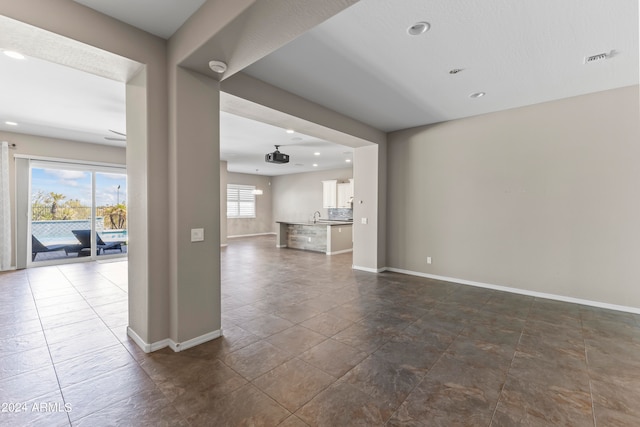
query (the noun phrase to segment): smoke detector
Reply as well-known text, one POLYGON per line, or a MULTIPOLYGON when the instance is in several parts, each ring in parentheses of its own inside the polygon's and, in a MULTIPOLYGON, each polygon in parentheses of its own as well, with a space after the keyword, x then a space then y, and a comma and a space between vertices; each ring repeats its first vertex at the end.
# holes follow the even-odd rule
POLYGON ((215 72, 215 73, 222 74, 227 70, 227 65, 225 62, 214 60, 213 60, 209 62, 209 66, 211 70, 215 72))

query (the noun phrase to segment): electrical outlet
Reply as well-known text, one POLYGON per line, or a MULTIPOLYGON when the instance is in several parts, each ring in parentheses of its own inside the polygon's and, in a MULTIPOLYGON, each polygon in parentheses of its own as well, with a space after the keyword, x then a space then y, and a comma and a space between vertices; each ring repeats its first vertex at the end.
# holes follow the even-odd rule
POLYGON ((361 224, 368 224, 368 219, 366 218, 361 218, 361 224))
POLYGON ((311 240, 311 237, 308 237, 308 241, 310 244, 311 240))
POLYGON ((432 264, 432 259, 431 257, 427 257, 427 264, 432 264))

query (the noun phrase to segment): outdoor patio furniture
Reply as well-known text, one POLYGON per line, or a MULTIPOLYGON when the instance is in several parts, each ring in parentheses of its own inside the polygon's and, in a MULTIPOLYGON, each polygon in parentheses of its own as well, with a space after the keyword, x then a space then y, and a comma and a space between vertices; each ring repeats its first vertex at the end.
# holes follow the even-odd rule
MULTIPOLYGON (((122 253, 122 241, 118 241, 106 243, 102 240, 98 233, 96 231, 96 243, 97 255, 104 254, 106 250, 118 250, 122 253)), ((80 243, 81 248, 80 251, 86 249, 90 249, 91 245, 91 230, 71 230, 80 243)))
POLYGON ((36 237, 32 235, 32 261, 34 261, 39 253, 51 252, 60 251, 64 250, 66 255, 70 254, 68 253, 78 252, 82 249, 81 245, 73 244, 59 244, 46 246, 39 241, 36 237))

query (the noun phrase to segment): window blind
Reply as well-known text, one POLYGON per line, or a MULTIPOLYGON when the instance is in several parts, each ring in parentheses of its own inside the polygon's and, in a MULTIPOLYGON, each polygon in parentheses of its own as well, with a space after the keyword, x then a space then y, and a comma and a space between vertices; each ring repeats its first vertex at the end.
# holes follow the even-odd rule
POLYGON ((255 218, 255 196, 254 194, 255 186, 231 184, 227 184, 227 218, 255 218))

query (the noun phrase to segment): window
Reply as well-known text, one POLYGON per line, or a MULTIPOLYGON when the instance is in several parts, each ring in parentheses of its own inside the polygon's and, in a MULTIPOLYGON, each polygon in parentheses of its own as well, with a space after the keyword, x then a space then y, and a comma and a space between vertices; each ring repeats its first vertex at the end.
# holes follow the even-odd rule
POLYGON ((255 186, 246 185, 228 184, 227 187, 227 218, 255 218, 255 186))
POLYGON ((80 260, 84 261, 105 255, 115 255, 120 256, 126 254, 127 228, 126 223, 127 213, 126 169, 95 165, 41 160, 42 161, 29 161, 30 169, 30 204, 29 227, 27 233, 26 245, 31 241, 31 262, 65 263, 80 260))

